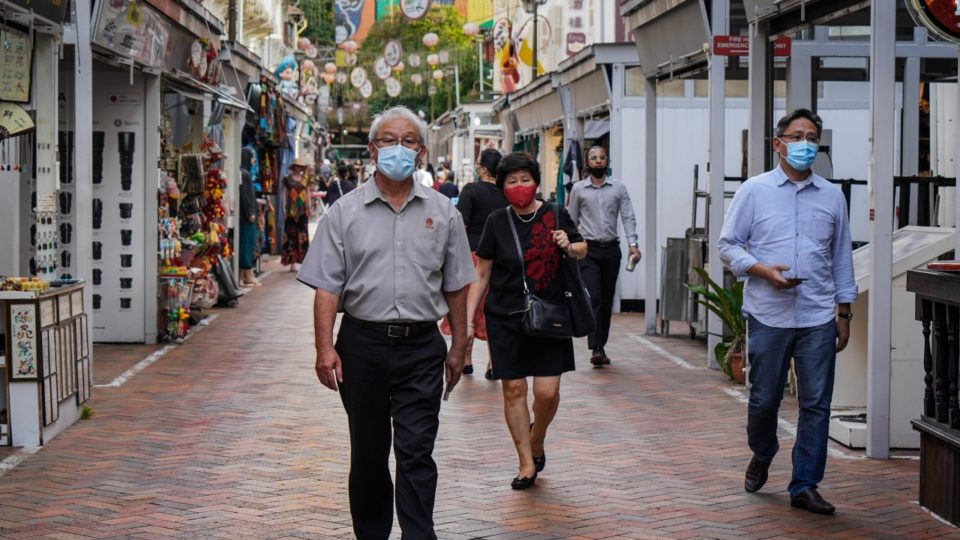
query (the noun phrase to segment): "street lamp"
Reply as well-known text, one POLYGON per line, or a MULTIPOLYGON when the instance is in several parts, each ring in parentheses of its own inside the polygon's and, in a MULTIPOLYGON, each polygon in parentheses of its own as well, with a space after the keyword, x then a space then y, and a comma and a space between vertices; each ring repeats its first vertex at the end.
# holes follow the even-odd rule
POLYGON ((533 55, 532 59, 533 71, 533 79, 538 78, 538 10, 539 6, 544 5, 547 0, 522 0, 523 6, 525 12, 533 15, 533 55))

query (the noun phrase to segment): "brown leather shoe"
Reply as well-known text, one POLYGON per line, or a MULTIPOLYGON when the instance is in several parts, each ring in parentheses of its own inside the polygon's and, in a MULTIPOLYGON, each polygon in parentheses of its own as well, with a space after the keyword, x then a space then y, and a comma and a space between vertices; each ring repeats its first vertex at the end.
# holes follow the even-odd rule
POLYGON ((812 513, 827 515, 832 515, 835 511, 835 507, 820 496, 816 489, 811 487, 796 495, 791 495, 790 503, 792 507, 800 508, 812 513))
POLYGON ((751 460, 745 473, 744 488, 748 493, 753 493, 759 490, 766 482, 768 478, 768 470, 771 462, 762 462, 755 455, 751 460))

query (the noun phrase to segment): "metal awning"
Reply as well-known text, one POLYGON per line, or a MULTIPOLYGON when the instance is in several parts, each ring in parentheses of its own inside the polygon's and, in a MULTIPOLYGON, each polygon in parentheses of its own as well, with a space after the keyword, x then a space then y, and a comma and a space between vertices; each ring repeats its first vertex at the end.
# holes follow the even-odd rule
POLYGON ((182 71, 177 70, 163 72, 163 79, 171 89, 185 96, 193 99, 202 100, 209 96, 211 98, 226 106, 245 111, 254 112, 247 103, 231 95, 224 90, 199 81, 182 71))
POLYGON ((560 96, 556 89, 559 84, 559 77, 556 72, 539 78, 511 96, 510 103, 510 109, 514 114, 518 133, 523 133, 558 123, 564 118, 560 96))
POLYGON ((706 64, 710 32, 704 0, 626 0, 621 5, 621 13, 627 26, 634 34, 641 67, 646 76, 661 78, 674 76, 681 72, 697 69, 706 64))
POLYGON ((771 36, 791 34, 809 26, 826 25, 869 26, 869 12, 870 0, 742 0, 747 20, 751 22, 769 22, 771 26, 770 31, 771 36))

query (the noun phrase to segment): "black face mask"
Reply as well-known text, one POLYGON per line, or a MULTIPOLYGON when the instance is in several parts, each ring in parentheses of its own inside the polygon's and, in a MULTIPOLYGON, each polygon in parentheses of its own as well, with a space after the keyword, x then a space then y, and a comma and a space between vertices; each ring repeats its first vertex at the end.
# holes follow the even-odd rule
POLYGON ((607 167, 589 167, 588 170, 591 174, 593 176, 598 178, 602 178, 606 176, 607 167))

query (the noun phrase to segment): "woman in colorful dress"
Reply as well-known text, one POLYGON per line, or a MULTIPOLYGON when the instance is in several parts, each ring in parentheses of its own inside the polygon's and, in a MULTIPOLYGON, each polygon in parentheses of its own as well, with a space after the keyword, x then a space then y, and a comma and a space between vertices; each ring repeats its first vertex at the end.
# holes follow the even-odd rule
POLYGON ((309 165, 303 158, 298 157, 294 159, 290 166, 288 175, 282 180, 287 194, 285 208, 284 237, 281 253, 281 264, 289 267, 289 271, 295 271, 306 255, 309 245, 309 237, 308 226, 310 214, 308 185, 306 173, 309 165))
MULTIPOLYGON (((534 199, 540 184, 540 165, 527 153, 513 153, 503 158, 497 170, 497 186, 501 188, 509 206, 492 212, 487 219, 477 250, 477 279, 469 288, 467 321, 473 321, 484 294, 488 294, 483 306, 493 366, 492 377, 502 381, 505 418, 519 458, 519 472, 510 485, 514 489, 526 489, 533 486, 546 461, 544 442, 547 430, 559 406, 559 390, 561 374, 575 369, 572 339, 548 339, 525 335, 521 329, 525 282, 532 293, 546 301, 561 302, 564 294, 560 266, 563 254, 581 259, 586 255, 587 247, 564 208, 534 199), (533 377, 533 422, 527 405, 528 377, 533 377), (516 242, 510 223, 516 230, 516 242), (556 226, 560 217, 563 227, 556 226)), ((468 339, 474 335, 473 323, 468 323, 468 339)))

